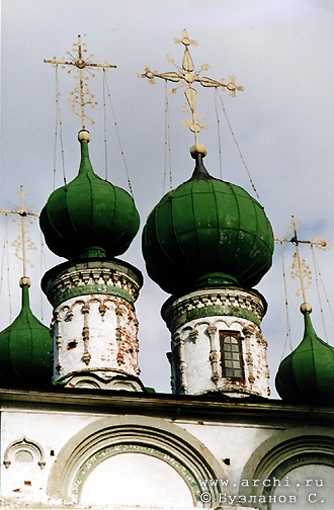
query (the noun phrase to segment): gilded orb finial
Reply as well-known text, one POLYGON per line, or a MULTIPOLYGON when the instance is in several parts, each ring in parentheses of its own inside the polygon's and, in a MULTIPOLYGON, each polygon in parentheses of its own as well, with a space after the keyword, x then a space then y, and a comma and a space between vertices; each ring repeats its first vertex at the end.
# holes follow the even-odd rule
POLYGON ((88 144, 90 140, 90 135, 89 131, 85 129, 81 129, 78 134, 78 139, 81 143, 81 141, 86 141, 88 144))
POLYGON ((309 303, 305 302, 300 305, 300 310, 303 315, 312 313, 312 307, 309 303))

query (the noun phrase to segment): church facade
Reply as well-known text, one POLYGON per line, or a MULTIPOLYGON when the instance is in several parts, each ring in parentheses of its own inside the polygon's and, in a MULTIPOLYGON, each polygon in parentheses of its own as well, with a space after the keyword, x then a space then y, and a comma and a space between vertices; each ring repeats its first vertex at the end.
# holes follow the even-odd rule
POLYGON ((279 401, 222 401, 211 396, 180 396, 123 392, 94 391, 82 389, 55 391, 1 389, 2 460, 1 473, 1 508, 145 508, 211 508, 232 509, 325 508, 329 510, 333 500, 332 474, 333 470, 333 409, 285 404, 279 401))
MULTIPOLYGON (((167 248, 159 252, 169 221, 150 217, 144 231, 144 253, 153 276, 173 293, 161 311, 171 334, 171 394, 158 394, 144 387, 139 377, 136 299, 142 282, 140 272, 107 252, 118 248, 115 237, 96 227, 93 218, 105 190, 92 191, 95 178, 97 186, 102 185, 93 173, 88 152, 88 134, 79 135, 82 156, 79 177, 51 196, 41 215, 41 225, 48 243, 61 255, 61 249, 78 251, 68 261, 46 272, 42 286, 54 308, 51 331, 36 320, 29 307, 29 278, 21 278, 22 310, 15 322, 0 334, 1 350, 1 506, 5 508, 213 508, 227 509, 330 508, 334 493, 330 481, 334 468, 333 408, 330 383, 332 348, 318 339, 310 321, 310 308, 304 305, 305 335, 300 345, 281 365, 277 377, 284 401, 269 400, 266 342, 261 333, 261 322, 266 310, 266 300, 247 282, 256 280, 268 263, 268 255, 243 267, 244 253, 240 258, 228 256, 229 245, 234 252, 238 242, 223 244, 215 260, 211 252, 197 251, 202 257, 199 274, 184 260, 186 243, 200 244, 200 233, 192 231, 188 237, 175 240, 179 227, 177 214, 164 216, 174 221, 171 249, 180 259, 168 274, 160 271, 167 248), (75 200, 79 192, 70 186, 80 186, 80 197, 97 197, 90 202, 91 228, 86 235, 80 222, 82 213, 75 200), (70 234, 66 240, 66 221, 69 216, 70 234), (221 271, 220 260, 230 260, 221 271), (65 194, 67 210, 62 207, 65 194)), ((197 193, 212 192, 212 179, 198 154, 193 177, 164 200, 186 200, 189 189, 194 204, 197 193)), ((215 233, 229 239, 230 224, 214 226, 215 233)), ((195 227, 205 221, 206 210, 198 203, 195 227)), ((219 180, 213 193, 230 198, 223 182, 219 180)), ((265 232, 270 242, 269 222, 262 216, 265 232)), ((204 233, 205 243, 213 237, 209 227, 204 233)), ((245 253, 255 250, 243 242, 245 253)), ((250 243, 256 244, 257 238, 249 234, 250 243)), ((234 214, 234 220, 241 225, 243 220, 234 214)), ((160 203, 152 216, 166 205, 160 203)), ((125 246, 130 240, 120 236, 125 246)), ((246 197, 252 208, 254 199, 246 197)), ((137 220, 133 210, 129 216, 137 220)))
MULTIPOLYGON (((50 250, 68 260, 45 273, 41 286, 53 309, 50 329, 39 322, 29 307, 30 281, 26 274, 21 278, 22 304, 20 315, 0 335, 1 466, 0 471, 0 508, 23 509, 160 509, 271 510, 332 509, 334 462, 334 348, 319 339, 312 325, 310 305, 305 300, 301 307, 305 325, 304 336, 299 346, 280 363, 275 384, 282 400, 270 400, 267 340, 262 336, 261 323, 267 309, 266 299, 254 288, 271 266, 274 241, 271 225, 260 203, 239 186, 211 176, 204 164, 207 149, 197 141, 190 151, 196 165, 189 179, 162 197, 149 216, 144 227, 142 248, 148 274, 170 297, 162 307, 162 316, 172 336, 168 357, 171 367, 171 394, 161 394, 145 387, 140 378, 138 324, 136 301, 143 283, 141 271, 120 259, 139 230, 139 215, 133 198, 125 190, 95 175, 89 154, 90 135, 84 127, 79 132, 81 159, 77 177, 51 193, 40 215, 40 226, 50 250)), ((193 111, 193 82, 197 80, 188 48, 190 42, 184 32, 183 79, 187 85, 189 107, 193 111)), ((238 87, 231 82, 226 85, 233 94, 238 87)), ((78 59, 78 69, 84 69, 85 61, 78 59)), ((204 86, 217 86, 217 82, 206 81, 204 86)), ((145 78, 154 78, 146 68, 145 78)))

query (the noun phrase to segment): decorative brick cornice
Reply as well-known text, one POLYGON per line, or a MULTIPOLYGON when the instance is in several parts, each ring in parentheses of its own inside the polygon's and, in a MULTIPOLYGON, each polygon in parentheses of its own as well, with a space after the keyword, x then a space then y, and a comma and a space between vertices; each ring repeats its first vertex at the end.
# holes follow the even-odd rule
POLYGON ((262 319, 266 312, 267 304, 262 295, 256 291, 251 291, 236 287, 230 287, 226 288, 214 288, 195 291, 177 299, 173 296, 166 301, 162 308, 162 316, 171 332, 175 331, 184 324, 192 320, 199 318, 217 316, 231 316, 248 320, 260 327, 262 319))
POLYGON ((138 296, 142 283, 142 275, 139 270, 128 264, 122 261, 106 261, 99 259, 83 262, 74 263, 68 262, 55 267, 46 273, 42 280, 42 288, 54 308, 58 306, 64 301, 73 297, 91 294, 103 294, 119 296, 131 303, 135 302, 138 296))

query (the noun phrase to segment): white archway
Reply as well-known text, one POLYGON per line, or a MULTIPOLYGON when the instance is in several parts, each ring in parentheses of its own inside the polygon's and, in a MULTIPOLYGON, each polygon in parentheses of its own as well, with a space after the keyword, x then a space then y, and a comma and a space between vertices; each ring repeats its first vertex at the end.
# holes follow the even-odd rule
MULTIPOLYGON (((124 490, 131 491, 131 485, 118 480, 117 491, 113 493, 110 489, 112 480, 108 484, 108 472, 112 478, 117 470, 117 465, 123 473, 126 465, 134 477, 134 466, 137 465, 143 485, 150 483, 150 477, 154 476, 162 491, 163 485, 162 479, 165 475, 168 484, 175 482, 180 500, 188 506, 201 506, 201 480, 225 478, 226 474, 221 465, 211 452, 196 438, 182 428, 163 419, 138 416, 115 416, 98 420, 85 427, 68 442, 58 455, 51 471, 48 483, 48 495, 52 498, 56 498, 75 503, 87 502, 93 499, 92 491, 93 481, 100 477, 104 488, 100 498, 107 504, 114 504, 114 501, 122 500, 124 504, 131 499, 130 495, 122 496, 124 490)), ((143 491, 137 495, 136 504, 148 505, 153 499, 153 492, 150 496, 143 491)), ((218 501, 219 487, 209 487, 212 501, 218 501)), ((154 501, 154 506, 163 504, 160 497, 154 501)))

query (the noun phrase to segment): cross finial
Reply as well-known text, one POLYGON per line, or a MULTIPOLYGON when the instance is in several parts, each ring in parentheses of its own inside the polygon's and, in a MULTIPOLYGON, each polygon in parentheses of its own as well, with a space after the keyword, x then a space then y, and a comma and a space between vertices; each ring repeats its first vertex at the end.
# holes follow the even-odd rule
POLYGON ((195 145, 199 146, 199 132, 207 126, 199 123, 197 112, 197 91, 193 86, 196 82, 205 87, 210 87, 227 89, 231 96, 235 96, 237 91, 242 91, 244 87, 236 84, 236 76, 230 75, 226 83, 223 78, 219 81, 200 74, 204 71, 207 71, 209 67, 207 64, 203 64, 198 72, 196 71, 190 51, 189 46, 198 44, 197 41, 190 39, 186 30, 183 30, 181 38, 174 38, 175 44, 181 44, 185 47, 181 67, 176 64, 172 56, 167 56, 167 61, 175 66, 177 71, 172 71, 161 73, 154 71, 148 66, 145 67, 144 72, 139 74, 139 77, 147 78, 151 84, 155 84, 155 78, 160 78, 170 82, 179 83, 179 85, 170 91, 174 94, 180 86, 186 87, 184 92, 191 115, 191 121, 186 121, 186 125, 194 135, 195 139, 195 145))
POLYGON ((28 222, 32 224, 32 220, 38 218, 38 213, 37 213, 26 208, 24 201, 25 193, 22 185, 20 185, 20 189, 18 193, 19 198, 20 202, 19 208, 11 210, 0 209, 0 213, 6 216, 11 215, 20 216, 20 228, 19 233, 17 237, 13 243, 15 250, 15 254, 22 262, 23 278, 27 278, 27 263, 32 264, 27 258, 27 251, 36 249, 35 245, 29 236, 29 231, 28 233, 29 226, 28 222))
POLYGON ((49 60, 44 60, 44 63, 49 63, 56 67, 56 66, 61 65, 65 70, 66 66, 71 66, 67 73, 71 73, 74 69, 78 73, 74 76, 75 80, 75 88, 70 94, 70 98, 69 99, 73 112, 81 118, 82 129, 86 130, 86 120, 89 120, 94 125, 94 120, 87 113, 87 107, 94 108, 97 104, 94 96, 90 91, 86 83, 89 77, 95 77, 91 70, 94 69, 103 69, 103 71, 108 69, 118 67, 105 62, 103 63, 93 62, 94 55, 90 54, 87 58, 85 55, 87 52, 85 43, 82 43, 80 34, 78 37, 77 42, 73 44, 72 52, 68 51, 69 60, 65 60, 65 58, 58 59, 55 57, 49 60))
POLYGON ((275 241, 282 244, 285 243, 292 243, 295 247, 295 252, 293 255, 293 259, 291 269, 291 274, 292 278, 299 278, 301 287, 297 289, 297 295, 302 294, 303 301, 302 310, 308 307, 311 309, 310 305, 308 305, 306 297, 306 291, 310 286, 312 282, 312 274, 310 269, 305 260, 300 257, 299 244, 307 244, 312 247, 316 247, 323 250, 330 249, 330 243, 323 239, 317 238, 310 240, 299 239, 297 229, 298 223, 294 215, 292 215, 291 226, 293 236, 289 239, 283 238, 275 238, 275 241))

